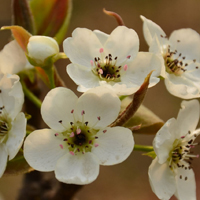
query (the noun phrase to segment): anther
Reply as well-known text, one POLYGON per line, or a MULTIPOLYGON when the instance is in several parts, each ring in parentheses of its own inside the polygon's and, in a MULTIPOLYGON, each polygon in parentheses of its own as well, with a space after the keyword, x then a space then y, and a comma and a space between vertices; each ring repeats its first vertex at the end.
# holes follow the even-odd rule
POLYGON ((84 109, 83 111, 82 109, 81 115, 84 115, 85 113, 84 109))
POLYGON ((71 111, 72 115, 74 111, 74 110, 73 108, 71 111))
POLYGON ((88 121, 84 123, 86 124, 85 125, 87 126, 88 125, 88 121))
POLYGON ((62 123, 62 120, 57 121, 60 123, 62 123))
POLYGON ((101 119, 99 115, 97 118, 99 121, 101 119))
POLYGON ((61 149, 63 149, 63 145, 61 144, 59 145, 61 149))
POLYGON ((100 48, 99 51, 101 53, 103 53, 104 49, 102 48, 100 48))
POLYGON ((107 131, 108 130, 103 130, 103 133, 106 133, 107 131))

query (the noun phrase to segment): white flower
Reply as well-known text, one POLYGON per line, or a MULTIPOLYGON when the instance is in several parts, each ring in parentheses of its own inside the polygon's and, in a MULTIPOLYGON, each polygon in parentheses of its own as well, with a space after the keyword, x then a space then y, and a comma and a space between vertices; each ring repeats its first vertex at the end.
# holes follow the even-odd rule
POLYGON ((104 165, 111 165, 119 163, 125 160, 133 150, 134 143, 132 133, 130 130, 122 127, 117 127, 111 128, 107 126, 115 120, 120 110, 120 103, 119 98, 108 90, 105 91, 104 87, 91 90, 82 95, 79 99, 71 90, 60 87, 52 90, 48 93, 43 102, 41 110, 42 116, 44 120, 51 129, 44 129, 35 131, 29 135, 25 141, 24 150, 24 155, 30 166, 40 171, 55 171, 56 178, 60 181, 67 183, 80 184, 87 184, 95 180, 99 173, 99 164, 104 165))
POLYGON ((200 38, 199 34, 195 31, 191 29, 183 29, 177 30, 172 33, 168 39, 164 31, 156 24, 150 20, 145 18, 146 17, 141 16, 143 22, 143 28, 144 36, 150 48, 149 49, 150 52, 156 53, 162 57, 163 57, 163 66, 162 75, 165 79, 165 84, 169 92, 173 95, 184 99, 188 99, 200 97, 200 43, 200 38))
POLYGON ((65 54, 68 56, 72 63, 67 66, 67 71, 70 76, 78 86, 78 91, 84 92, 91 88, 94 88, 101 85, 105 85, 114 91, 118 95, 127 95, 135 93, 139 88, 147 75, 153 70, 155 70, 151 76, 149 88, 153 86, 160 80, 156 77, 160 75, 161 69, 161 63, 158 57, 152 53, 144 52, 138 52, 139 48, 139 40, 135 31, 124 26, 119 26, 109 35, 97 30, 93 31, 83 28, 78 28, 73 31, 72 37, 65 40, 63 45, 65 54))
POLYGON ((150 182, 152 189, 159 199, 166 200, 170 199, 172 195, 176 195, 179 200, 196 200, 196 187, 194 173, 191 167, 191 162, 193 158, 198 157, 198 155, 193 155, 192 150, 198 143, 194 142, 195 138, 199 135, 200 129, 195 130, 199 120, 199 104, 197 100, 193 100, 189 101, 183 101, 181 105, 182 109, 180 110, 178 115, 177 120, 173 118, 167 121, 163 127, 159 130, 153 142, 154 150, 157 156, 152 162, 149 168, 149 176, 150 182))
POLYGON ((49 63, 45 63, 48 62, 48 59, 51 59, 59 53, 59 48, 58 44, 55 39, 45 36, 31 36, 29 40, 29 42, 27 46, 29 60, 30 60, 34 63, 35 67, 36 65, 40 66, 44 66, 49 63))
POLYGON ((16 74, 20 72, 21 71, 32 68, 34 67, 29 63, 23 50, 22 49, 15 40, 14 40, 5 45, 3 49, 0 53, 0 70, 2 73, 9 74, 16 74))
POLYGON ((19 77, 16 75, 9 76, 4 74, 0 73, 0 177, 2 176, 4 172, 6 167, 7 161, 13 159, 16 155, 21 147, 26 133, 26 120, 25 116, 21 111, 24 100, 24 97, 21 85, 19 81, 19 77))

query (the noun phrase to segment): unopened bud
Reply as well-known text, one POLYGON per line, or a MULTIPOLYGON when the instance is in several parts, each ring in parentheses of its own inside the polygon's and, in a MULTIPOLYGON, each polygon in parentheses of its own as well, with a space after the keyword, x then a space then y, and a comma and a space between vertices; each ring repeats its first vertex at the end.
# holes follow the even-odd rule
POLYGON ((27 54, 30 63, 35 66, 46 67, 54 62, 54 58, 59 52, 59 48, 58 44, 55 39, 45 36, 33 36, 31 37, 30 38, 27 46, 28 56, 27 54))

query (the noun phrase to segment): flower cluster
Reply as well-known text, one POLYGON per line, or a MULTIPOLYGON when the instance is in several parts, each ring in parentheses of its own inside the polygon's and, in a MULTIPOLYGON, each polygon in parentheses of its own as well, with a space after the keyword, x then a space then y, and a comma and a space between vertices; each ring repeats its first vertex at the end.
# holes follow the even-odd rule
MULTIPOLYGON (((20 149, 29 165, 36 170, 43 172, 54 171, 57 179, 64 183, 81 185, 93 182, 98 177, 100 165, 112 165, 120 163, 127 159, 133 150, 137 148, 134 143, 133 132, 143 130, 147 133, 154 131, 155 135, 151 155, 154 159, 149 168, 149 178, 152 189, 159 199, 169 200, 174 194, 179 200, 196 199, 196 187, 194 173, 190 162, 199 156, 190 151, 198 144, 194 141, 200 133, 200 129, 195 130, 199 120, 200 110, 198 100, 183 101, 177 119, 172 118, 165 123, 154 124, 153 119, 154 115, 148 111, 147 118, 147 109, 142 106, 142 114, 136 113, 143 100, 148 88, 156 85, 161 78, 165 78, 165 84, 170 93, 183 99, 191 99, 200 97, 200 35, 192 29, 181 29, 173 32, 168 39, 163 30, 156 24, 142 15, 144 36, 149 47, 149 52, 139 52, 139 38, 135 31, 125 26, 119 26, 112 31, 110 35, 98 30, 91 31, 85 28, 77 28, 73 31, 72 36, 64 40, 63 45, 64 53, 59 51, 57 40, 50 37, 39 35, 33 36, 23 29, 16 26, 12 27, 15 40, 8 43, 0 53, 0 178, 6 170, 7 162, 14 158, 20 149), (24 101, 24 93, 37 107, 41 108, 41 116, 49 128, 39 129, 27 126, 25 115, 21 111, 24 101), (78 86, 77 91, 84 93, 78 98, 75 93, 65 87, 54 66, 55 61, 62 58, 68 58, 71 62, 67 67, 67 73, 78 86), (42 103, 28 87, 32 86, 37 87, 39 76, 51 89, 47 94, 42 103), (131 103, 121 112, 121 100, 129 95, 133 95, 131 103), (29 70, 33 70, 33 79, 29 75, 29 70), (139 116, 134 122, 134 114, 139 116), (126 122, 131 125, 127 129, 126 122)), ((140 146, 140 150, 148 150, 140 146)))

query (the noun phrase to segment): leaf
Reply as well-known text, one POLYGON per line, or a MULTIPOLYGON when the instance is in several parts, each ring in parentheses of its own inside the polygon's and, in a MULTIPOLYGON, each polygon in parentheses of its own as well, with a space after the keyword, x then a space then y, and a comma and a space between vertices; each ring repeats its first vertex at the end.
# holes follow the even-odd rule
POLYGON ((4 176, 10 175, 14 175, 23 174, 34 170, 34 169, 30 167, 23 156, 23 153, 21 152, 19 152, 15 158, 7 163, 7 166, 5 171, 4 176))
POLYGON ((2 30, 7 30, 7 29, 12 31, 12 33, 15 39, 24 51, 27 52, 27 48, 26 48, 29 41, 29 39, 31 36, 32 35, 23 28, 24 27, 16 26, 5 26, 0 29, 2 30))
POLYGON ((34 34, 35 30, 34 29, 34 22, 30 8, 27 0, 13 0, 12 6, 13 14, 13 25, 16 25, 21 26, 29 32, 33 34, 34 34))
MULTIPOLYGON (((124 125, 126 127, 131 127, 131 128, 136 126, 141 125, 140 129, 134 130, 133 129, 133 133, 148 134, 156 134, 158 130, 162 127, 164 123, 162 119, 161 119, 150 110, 143 105, 141 105, 137 111, 124 125)), ((128 97, 122 101, 121 108, 121 112, 126 108, 126 104, 127 105, 133 100, 129 97, 128 97)))
POLYGON ((156 155, 154 151, 152 151, 147 153, 141 154, 144 155, 148 156, 154 159, 156 158, 156 155))
POLYGON ((53 37, 55 37, 59 44, 63 40, 65 35, 68 28, 69 23, 71 15, 72 7, 72 0, 30 0, 30 5, 33 15, 36 24, 37 34, 41 35, 45 35, 53 37))
POLYGON ((140 88, 139 89, 134 95, 132 100, 128 106, 126 108, 118 117, 110 126, 111 127, 117 126, 121 126, 127 122, 135 113, 140 106, 143 101, 147 91, 149 83, 150 77, 153 71, 151 71, 147 76, 144 81, 140 88))

